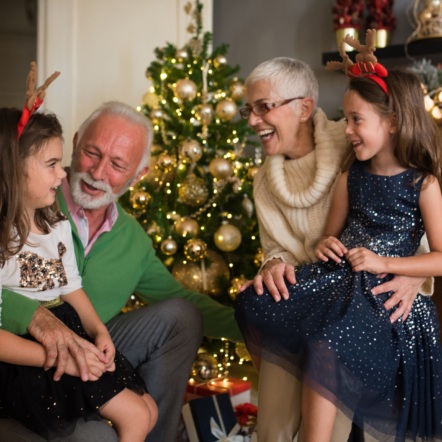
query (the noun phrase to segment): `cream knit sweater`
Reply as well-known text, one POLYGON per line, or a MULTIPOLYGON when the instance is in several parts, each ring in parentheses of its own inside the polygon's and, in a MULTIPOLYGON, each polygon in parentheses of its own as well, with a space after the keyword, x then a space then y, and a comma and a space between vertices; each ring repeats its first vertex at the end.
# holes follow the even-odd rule
MULTIPOLYGON (((344 132, 345 124, 343 120, 338 122, 329 121, 322 110, 318 109, 313 119, 314 129, 315 150, 298 159, 290 160, 281 155, 269 156, 255 177, 254 184, 254 198, 259 222, 261 242, 265 256, 265 263, 274 258, 278 258, 285 262, 294 266, 318 261, 313 252, 323 233, 337 178, 339 176, 342 157, 348 143, 344 132)), ((431 295, 433 291, 433 281, 430 277, 422 288, 421 293, 431 295)), ((428 244, 425 236, 417 254, 429 252, 428 244)))

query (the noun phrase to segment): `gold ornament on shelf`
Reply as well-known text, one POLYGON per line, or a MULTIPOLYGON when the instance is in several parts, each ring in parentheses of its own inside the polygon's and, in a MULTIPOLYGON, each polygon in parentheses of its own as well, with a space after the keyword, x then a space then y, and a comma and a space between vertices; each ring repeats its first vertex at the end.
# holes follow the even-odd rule
POLYGON ((216 377, 218 373, 218 362, 216 358, 208 353, 204 352, 198 354, 192 366, 191 373, 192 378, 198 382, 202 383, 210 381, 216 377))
POLYGON ((159 105, 159 97, 154 93, 149 91, 145 93, 142 98, 142 104, 145 105, 146 105, 152 108, 157 108, 159 105))
POLYGON ((213 107, 209 104, 205 103, 207 104, 203 104, 199 105, 196 113, 197 119, 201 121, 201 123, 205 125, 209 125, 213 117, 214 111, 213 112, 213 107))
POLYGON ((178 194, 183 203, 189 205, 193 207, 197 207, 204 204, 208 198, 209 192, 203 179, 198 177, 194 174, 189 174, 179 188, 178 194))
POLYGON ((160 247, 162 252, 166 255, 172 255, 176 253, 177 249, 177 243, 169 236, 167 239, 162 242, 160 247))
POLYGON ((218 68, 226 65, 228 61, 225 55, 221 55, 221 54, 216 56, 213 62, 215 67, 218 68))
POLYGON ((179 155, 182 160, 187 161, 193 164, 200 160, 202 156, 202 148, 199 142, 193 139, 188 138, 188 139, 184 141, 181 145, 179 149, 179 155))
POLYGON ((215 158, 210 162, 209 166, 209 170, 212 175, 216 178, 221 180, 226 178, 232 175, 233 171, 231 164, 229 161, 223 158, 215 158))
POLYGON ((251 358, 249 353, 244 343, 236 343, 235 346, 235 353, 236 353, 238 357, 244 361, 251 361, 251 358))
POLYGON ((156 165, 155 167, 162 172, 166 173, 171 171, 175 169, 176 167, 175 160, 170 154, 169 156, 166 152, 161 154, 160 154, 157 159, 156 165))
POLYGON ((158 124, 162 121, 165 116, 165 112, 160 108, 153 108, 149 114, 150 119, 156 124, 158 124))
POLYGON ((241 244, 242 238, 241 234, 239 230, 235 225, 228 224, 225 220, 222 225, 218 228, 214 235, 214 241, 216 246, 221 250, 225 252, 230 252, 236 250, 239 246, 241 244))
POLYGON ((243 276, 245 275, 241 275, 240 277, 233 278, 231 281, 231 286, 229 289, 229 293, 230 297, 234 300, 240 292, 239 290, 248 280, 243 276))
POLYGON ((186 258, 194 262, 197 262, 204 258, 207 252, 207 245, 203 240, 196 238, 188 240, 184 248, 184 253, 186 258))
POLYGON ((130 201, 132 205, 135 210, 145 209, 147 206, 151 198, 150 194, 140 189, 131 192, 130 199, 130 201))
POLYGON ((259 169, 259 167, 255 165, 256 166, 251 166, 248 170, 247 174, 247 178, 252 181, 253 181, 259 169))
POLYGON ((254 208, 253 202, 248 198, 247 194, 246 193, 242 202, 242 206, 248 217, 251 218, 253 214, 254 208))
POLYGON ((255 254, 254 259, 254 265, 259 268, 260 267, 261 267, 264 262, 265 258, 265 256, 261 248, 258 248, 258 252, 255 254))
POLYGON ((228 266, 224 260, 219 254, 212 250, 208 250, 206 256, 207 260, 210 260, 210 265, 205 265, 204 260, 197 263, 188 260, 173 265, 172 273, 173 277, 184 286, 187 290, 195 291, 216 297, 220 295, 224 292, 219 283, 220 276, 230 277, 228 266))
POLYGON ((196 98, 197 92, 197 88, 194 82, 188 79, 182 79, 176 82, 176 86, 174 90, 175 97, 184 101, 191 101, 196 98))
POLYGON ((196 220, 189 218, 182 218, 176 225, 176 232, 181 236, 185 236, 189 235, 196 236, 199 234, 200 228, 198 223, 196 220))
POLYGON ((237 113, 237 106, 234 101, 233 101, 229 99, 226 99, 219 102, 216 107, 216 112, 219 118, 225 121, 229 121, 234 118, 237 113))
POLYGON ((231 96, 232 99, 236 101, 241 100, 243 99, 246 94, 246 88, 244 84, 242 82, 238 81, 233 81, 230 86, 231 96))
POLYGON ((440 0, 414 0, 414 4, 413 13, 416 24, 416 29, 409 38, 408 41, 438 37, 442 37, 442 6, 440 0), (423 8, 419 13, 419 3, 423 3, 423 8))
POLYGON ((189 56, 187 49, 183 48, 182 49, 178 49, 175 54, 175 58, 180 62, 188 60, 189 56))

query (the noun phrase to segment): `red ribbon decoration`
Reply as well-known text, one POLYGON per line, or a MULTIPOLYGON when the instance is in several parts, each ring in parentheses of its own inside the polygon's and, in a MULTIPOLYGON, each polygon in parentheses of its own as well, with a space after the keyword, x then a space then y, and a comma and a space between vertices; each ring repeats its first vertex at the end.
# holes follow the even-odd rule
POLYGON ((18 137, 19 139, 26 125, 33 113, 39 109, 44 100, 39 100, 38 95, 35 100, 35 102, 30 111, 27 107, 27 104, 25 104, 21 117, 18 124, 18 137))

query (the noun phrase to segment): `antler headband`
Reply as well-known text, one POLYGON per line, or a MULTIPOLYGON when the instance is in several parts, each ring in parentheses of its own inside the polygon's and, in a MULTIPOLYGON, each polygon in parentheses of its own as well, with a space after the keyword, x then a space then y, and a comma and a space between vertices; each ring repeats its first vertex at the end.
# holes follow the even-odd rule
POLYGON ((35 62, 31 62, 31 69, 27 78, 27 83, 26 102, 20 119, 18 125, 18 137, 20 137, 27 123, 34 112, 40 107, 44 100, 45 95, 45 91, 48 87, 61 73, 57 71, 46 80, 44 84, 35 90, 37 79, 37 67, 35 62))
POLYGON ((328 70, 343 70, 349 78, 362 77, 369 78, 377 83, 384 91, 389 98, 389 93, 387 85, 381 77, 386 77, 388 73, 384 66, 377 62, 377 58, 373 54, 376 49, 374 45, 376 34, 376 30, 367 30, 366 40, 367 44, 362 46, 359 41, 348 35, 343 38, 340 47, 340 54, 343 60, 342 62, 331 61, 327 63, 326 68, 328 70), (356 57, 356 64, 353 63, 345 52, 344 46, 345 42, 359 52, 356 57))

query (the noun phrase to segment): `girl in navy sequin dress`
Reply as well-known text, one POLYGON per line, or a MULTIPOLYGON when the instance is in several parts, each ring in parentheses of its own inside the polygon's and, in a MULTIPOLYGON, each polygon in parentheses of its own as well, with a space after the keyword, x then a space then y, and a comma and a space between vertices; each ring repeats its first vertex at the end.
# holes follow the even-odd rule
POLYGON ((236 298, 236 317, 249 351, 255 358, 262 358, 287 370, 302 382, 302 414, 305 442, 329 442, 337 406, 364 431, 381 441, 441 440, 442 357, 436 308, 430 298, 418 295, 406 320, 390 321, 390 313, 383 305, 393 292, 373 296, 370 289, 392 278, 394 274, 425 277, 442 275, 442 206, 440 161, 441 141, 437 129, 425 111, 420 81, 411 72, 391 70, 383 81, 385 88, 371 78, 363 76, 351 79, 343 104, 347 125, 345 131, 350 143, 348 155, 337 183, 324 235, 315 252, 320 262, 297 267, 295 284, 287 284, 289 298, 276 303, 267 290, 258 297, 252 285, 236 298), (431 253, 414 256, 425 231, 429 241, 431 253))
MULTIPOLYGON (((70 224, 56 205, 56 189, 66 175, 61 166, 62 152, 62 129, 55 115, 34 114, 30 117, 21 135, 17 136, 17 125, 22 114, 19 110, 2 108, 0 114, 0 291, 4 288, 38 301, 69 328, 86 341, 84 345, 84 356, 89 368, 88 381, 82 381, 75 359, 69 354, 65 371, 61 378, 54 368, 44 369, 47 357, 45 348, 30 335, 18 336, 0 329, 0 418, 14 418, 46 439, 67 436, 74 431, 78 419, 93 420, 104 418, 112 421, 121 442, 143 442, 156 422, 157 408, 144 383, 128 360, 115 349, 107 329, 99 318, 81 285, 81 278, 78 272, 70 224)), ((9 311, 4 309, 1 314, 3 322, 9 311)))

